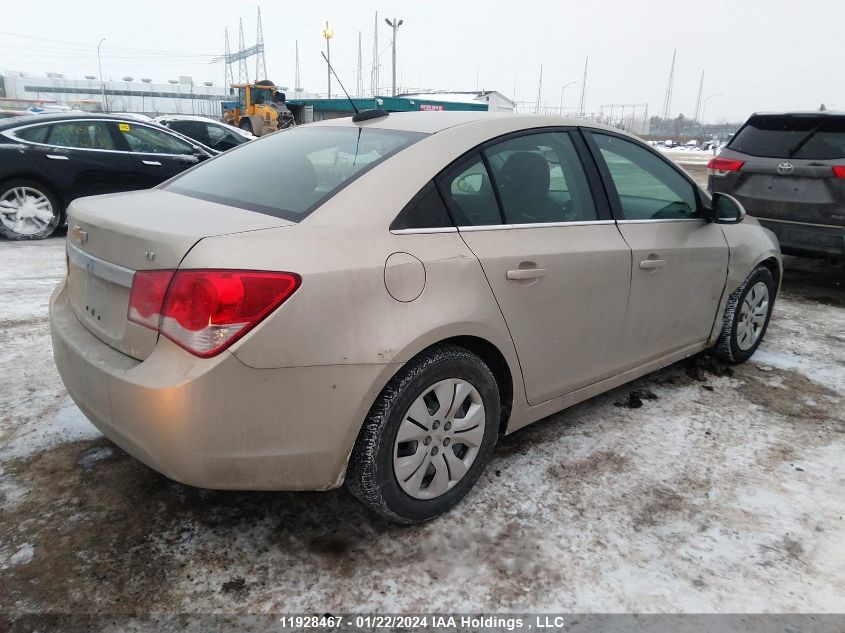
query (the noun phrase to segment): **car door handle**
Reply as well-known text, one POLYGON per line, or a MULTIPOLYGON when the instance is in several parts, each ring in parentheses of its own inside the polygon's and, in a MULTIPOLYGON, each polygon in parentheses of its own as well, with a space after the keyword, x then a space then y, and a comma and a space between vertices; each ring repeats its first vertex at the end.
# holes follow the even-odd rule
POLYGON ((523 280, 539 278, 544 276, 546 272, 546 269, 540 268, 529 268, 527 269, 516 269, 507 271, 506 276, 507 280, 523 280))
POLYGON ((142 160, 142 163, 146 165, 155 166, 161 166, 161 162, 152 160, 142 160))
POLYGON ((656 269, 662 268, 665 264, 665 260, 657 259, 647 259, 641 261, 639 265, 641 269, 651 270, 656 269))
POLYGON ((46 157, 53 160, 69 160, 68 156, 63 155, 47 154, 46 157))

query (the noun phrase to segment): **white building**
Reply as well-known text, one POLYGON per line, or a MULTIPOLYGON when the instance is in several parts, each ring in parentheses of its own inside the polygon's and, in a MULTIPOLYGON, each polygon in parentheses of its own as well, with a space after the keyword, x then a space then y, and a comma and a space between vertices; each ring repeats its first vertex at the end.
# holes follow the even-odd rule
POLYGON ((430 99, 440 101, 459 103, 487 103, 489 112, 513 112, 515 106, 514 102, 497 91, 479 90, 481 91, 452 92, 446 91, 428 91, 416 93, 404 93, 396 96, 403 98, 430 99))
POLYGON ((24 72, 0 72, 0 108, 13 109, 24 109, 41 104, 48 105, 61 105, 88 111, 131 112, 142 113, 152 116, 175 113, 221 117, 221 102, 233 99, 227 90, 210 83, 194 83, 190 77, 181 77, 165 83, 153 83, 150 79, 126 77, 122 80, 102 82, 92 75, 82 79, 71 79, 57 73, 48 73, 48 77, 31 77, 24 72))

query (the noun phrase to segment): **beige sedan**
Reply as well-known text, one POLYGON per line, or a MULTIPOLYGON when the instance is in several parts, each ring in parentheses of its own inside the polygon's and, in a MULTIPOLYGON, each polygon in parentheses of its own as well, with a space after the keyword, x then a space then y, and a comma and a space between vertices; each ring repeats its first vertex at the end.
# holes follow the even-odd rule
POLYGON ((194 486, 229 489, 323 490, 344 484, 371 509, 397 522, 432 519, 457 503, 479 477, 499 436, 709 347, 730 363, 748 360, 763 339, 781 277, 778 242, 727 195, 708 196, 679 169, 640 140, 615 130, 558 118, 486 114, 425 112, 329 121, 276 133, 212 159, 152 190, 79 199, 69 208, 68 276, 52 296, 50 312, 55 361, 71 396, 92 422, 119 446, 162 474, 194 486))

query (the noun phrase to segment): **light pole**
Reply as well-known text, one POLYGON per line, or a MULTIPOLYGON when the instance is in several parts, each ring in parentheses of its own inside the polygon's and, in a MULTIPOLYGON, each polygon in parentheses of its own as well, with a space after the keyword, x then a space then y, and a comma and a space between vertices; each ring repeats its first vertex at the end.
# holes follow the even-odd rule
POLYGON ((705 115, 707 108, 708 103, 710 99, 714 97, 723 96, 723 93, 715 93, 710 95, 704 100, 704 104, 702 109, 701 118, 701 128, 700 132, 703 136, 705 127, 705 115))
POLYGON ((562 117, 563 115, 564 97, 565 89, 571 85, 577 84, 577 81, 572 81, 562 86, 561 90, 560 107, 560 111, 562 117))
POLYGON ((329 67, 327 70, 328 84, 328 91, 327 98, 331 99, 331 75, 332 75, 330 63, 330 40, 334 35, 334 31, 329 26, 328 20, 326 21, 324 30, 321 32, 326 41, 327 63, 329 67))
POLYGON ((396 86, 396 40, 398 28, 403 24, 403 20, 394 18, 391 20, 386 18, 385 21, 392 29, 392 96, 396 96, 397 91, 396 86))
POLYGON ((102 72, 100 49, 101 45, 107 38, 102 38, 97 46, 97 51, 98 63, 99 75, 101 86, 101 96, 102 102, 101 106, 106 112, 109 110, 105 94, 104 82, 102 72))

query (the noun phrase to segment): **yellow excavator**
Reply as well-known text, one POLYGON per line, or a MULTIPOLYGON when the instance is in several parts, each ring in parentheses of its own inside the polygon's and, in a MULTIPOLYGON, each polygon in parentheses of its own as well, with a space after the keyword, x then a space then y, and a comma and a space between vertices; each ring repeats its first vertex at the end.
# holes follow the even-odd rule
POLYGON ((233 84, 229 93, 237 97, 236 101, 223 102, 223 116, 226 122, 255 135, 260 136, 295 125, 294 117, 285 104, 285 94, 279 90, 273 82, 268 80, 263 80, 247 84, 233 84))

